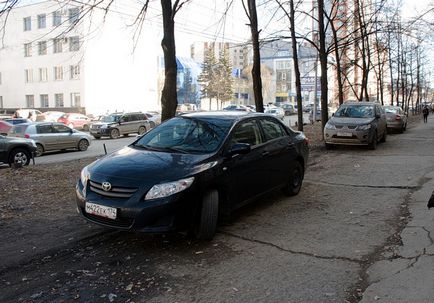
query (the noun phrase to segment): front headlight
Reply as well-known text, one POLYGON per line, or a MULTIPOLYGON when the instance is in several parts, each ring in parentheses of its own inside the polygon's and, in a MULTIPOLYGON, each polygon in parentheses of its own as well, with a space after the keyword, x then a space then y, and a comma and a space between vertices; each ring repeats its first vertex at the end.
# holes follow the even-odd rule
POLYGON ((81 172, 80 177, 81 183, 84 185, 82 186, 86 186, 86 184, 89 178, 90 178, 90 174, 88 170, 88 167, 87 166, 83 168, 81 172))
POLYGON ((325 126, 326 130, 327 129, 333 130, 336 129, 335 125, 330 123, 327 123, 325 126))
POLYGON ((194 176, 189 178, 183 179, 177 181, 154 185, 148 192, 145 197, 145 200, 148 200, 160 198, 167 197, 180 192, 190 187, 194 180, 194 176))
POLYGON ((362 125, 358 126, 358 128, 356 129, 361 130, 368 130, 373 126, 370 124, 364 124, 366 125, 362 125))

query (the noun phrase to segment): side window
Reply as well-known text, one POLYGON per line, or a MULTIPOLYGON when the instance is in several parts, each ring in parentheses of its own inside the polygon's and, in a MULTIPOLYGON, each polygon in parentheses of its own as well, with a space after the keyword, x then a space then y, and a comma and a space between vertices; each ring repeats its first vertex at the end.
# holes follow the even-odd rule
POLYGON ((70 128, 66 127, 68 126, 58 124, 54 124, 56 125, 53 125, 54 132, 57 133, 70 133, 70 128))
POLYGON ((281 125, 277 122, 271 120, 265 119, 264 120, 260 120, 260 123, 263 129, 265 136, 265 140, 268 141, 285 136, 286 134, 284 130, 281 125))
POLYGON ((38 135, 39 134, 44 134, 53 133, 53 130, 51 125, 49 124, 44 124, 46 125, 42 124, 44 125, 37 125, 36 127, 38 135))
POLYGON ((138 114, 137 115, 137 120, 147 120, 147 118, 145 114, 140 114, 142 113, 138 114))
POLYGON ((120 119, 120 121, 124 122, 128 122, 131 121, 130 116, 131 115, 123 115, 120 119))
POLYGON ((233 132, 232 138, 231 141, 233 143, 246 143, 252 145, 250 146, 254 146, 262 143, 262 139, 260 133, 259 127, 255 121, 251 120, 251 121, 242 122, 237 126, 233 132))

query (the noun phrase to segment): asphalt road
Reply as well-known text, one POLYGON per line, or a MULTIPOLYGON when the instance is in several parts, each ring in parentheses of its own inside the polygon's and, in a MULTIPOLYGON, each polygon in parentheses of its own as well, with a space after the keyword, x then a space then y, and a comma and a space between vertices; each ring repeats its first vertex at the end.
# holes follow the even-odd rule
MULTIPOLYGON (((380 144, 375 151, 362 148, 339 148, 331 151, 321 150, 313 153, 302 190, 298 196, 288 198, 277 192, 238 211, 230 224, 219 227, 217 236, 212 242, 196 243, 183 234, 151 235, 112 231, 90 225, 74 225, 66 236, 63 230, 58 231, 59 239, 70 238, 33 257, 26 257, 14 265, 7 265, 7 260, 0 260, 1 302, 276 302, 359 302, 364 294, 364 302, 428 302, 434 297, 432 283, 432 256, 412 238, 413 231, 405 231, 412 226, 419 226, 433 219, 431 214, 413 201, 422 201, 432 185, 430 181, 434 170, 434 117, 427 126, 422 124, 409 128, 405 134, 389 135, 386 143, 380 144), (393 284, 388 277, 413 268, 411 279, 406 279, 405 273, 393 284), (426 283, 414 289, 412 283, 426 279, 426 283), (409 291, 414 297, 410 300, 404 297, 409 291), (414 254, 410 247, 418 247, 418 252, 414 254)), ((433 241, 429 233, 421 233, 422 243, 432 250, 433 241)))

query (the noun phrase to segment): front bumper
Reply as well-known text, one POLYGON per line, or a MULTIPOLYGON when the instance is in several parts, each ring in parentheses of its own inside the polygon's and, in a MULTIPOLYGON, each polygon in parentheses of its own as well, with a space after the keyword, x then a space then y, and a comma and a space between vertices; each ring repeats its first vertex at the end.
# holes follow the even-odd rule
POLYGON ((108 128, 102 128, 94 129, 96 128, 91 128, 89 131, 89 132, 91 135, 102 136, 108 136, 110 132, 110 129, 108 128))
POLYGON ((354 130, 344 130, 346 131, 335 129, 324 129, 324 137, 325 143, 329 144, 350 145, 368 145, 372 141, 373 133, 371 130, 360 130, 362 131, 354 130), (347 135, 351 133, 351 136, 347 135))

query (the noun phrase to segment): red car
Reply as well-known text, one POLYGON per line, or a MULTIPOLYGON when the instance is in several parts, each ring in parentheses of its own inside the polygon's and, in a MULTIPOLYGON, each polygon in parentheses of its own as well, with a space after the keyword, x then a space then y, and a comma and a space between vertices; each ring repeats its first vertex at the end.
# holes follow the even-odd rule
POLYGON ((67 113, 63 115, 56 121, 62 123, 70 127, 71 128, 77 129, 81 129, 85 131, 89 131, 89 126, 91 122, 91 119, 84 115, 79 113, 67 113))
POLYGON ((7 134, 12 127, 13 125, 5 121, 1 120, 0 121, 0 135, 7 135, 7 134))

